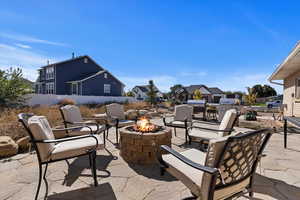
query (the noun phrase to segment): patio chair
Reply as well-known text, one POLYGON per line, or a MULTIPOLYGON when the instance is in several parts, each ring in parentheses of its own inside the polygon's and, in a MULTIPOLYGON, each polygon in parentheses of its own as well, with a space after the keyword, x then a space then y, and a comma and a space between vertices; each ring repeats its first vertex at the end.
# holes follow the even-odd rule
MULTIPOLYGON (((113 104, 106 105, 106 112, 108 120, 108 130, 109 130, 110 127, 113 126, 116 128, 116 142, 118 145, 118 129, 122 127, 131 125, 135 124, 135 121, 133 120, 127 120, 125 114, 123 105, 115 103, 111 103, 113 104)), ((108 136, 108 131, 107 132, 107 138, 108 136)))
POLYGON ((235 109, 229 109, 231 110, 227 110, 221 122, 218 127, 215 125, 210 124, 206 123, 206 127, 196 126, 195 125, 195 120, 193 123, 189 128, 188 131, 189 143, 190 145, 192 141, 196 142, 200 142, 201 148, 205 151, 204 145, 208 143, 210 139, 216 139, 225 136, 230 135, 233 130, 234 125, 237 120, 239 116, 239 115, 235 109))
POLYGON ((184 128, 185 130, 185 139, 187 143, 188 133, 187 134, 188 128, 191 124, 193 116, 193 107, 189 105, 177 105, 179 106, 175 106, 175 112, 174 114, 170 116, 164 116, 163 119, 164 125, 169 127, 173 127, 175 136, 176 136, 176 128, 184 128), (169 121, 165 120, 168 118, 166 117, 170 117, 174 118, 169 121))
MULTIPOLYGON (((88 129, 90 129, 90 134, 86 135, 77 136, 58 139, 55 139, 52 131, 54 130, 50 126, 46 117, 42 116, 38 116, 31 114, 22 113, 18 115, 19 120, 23 125, 30 137, 32 143, 36 151, 37 156, 39 165, 39 179, 35 200, 37 200, 40 189, 42 176, 43 172, 43 164, 45 167, 43 178, 46 186, 45 200, 48 194, 48 183, 46 179, 46 174, 49 163, 65 160, 81 156, 89 155, 89 162, 94 181, 94 185, 97 186, 98 185, 96 172, 96 150, 105 148, 103 142, 98 135, 93 135, 91 129, 87 126, 88 129)), ((76 127, 72 127, 61 129, 62 130, 74 130, 83 128, 85 126, 78 126, 76 127)))
POLYGON ((95 120, 97 118, 83 118, 80 111, 79 107, 78 107, 74 105, 66 105, 59 108, 59 109, 61 113, 65 127, 66 128, 70 127, 71 126, 84 126, 83 128, 71 131, 67 130, 66 131, 67 136, 76 136, 89 134, 91 129, 94 134, 98 134, 103 133, 103 141, 105 146, 105 133, 106 127, 107 126, 98 124, 95 120))
POLYGON ((212 200, 231 199, 246 193, 249 193, 249 197, 253 197, 253 178, 264 149, 271 136, 272 129, 261 129, 263 130, 254 131, 225 137, 210 141, 208 154, 196 149, 187 150, 179 153, 167 146, 164 145, 160 148, 170 154, 158 155, 158 159, 161 169, 161 176, 166 171, 181 181, 185 186, 189 188, 195 199, 202 200, 212 200))

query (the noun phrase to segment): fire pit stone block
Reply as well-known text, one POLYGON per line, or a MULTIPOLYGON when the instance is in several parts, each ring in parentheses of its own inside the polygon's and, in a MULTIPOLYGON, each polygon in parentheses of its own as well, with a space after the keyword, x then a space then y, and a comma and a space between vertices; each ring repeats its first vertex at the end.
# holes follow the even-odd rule
POLYGON ((150 164, 154 164, 157 162, 156 157, 156 152, 163 153, 158 146, 162 145, 166 145, 171 146, 172 131, 168 128, 164 127, 160 130, 154 133, 142 133, 129 130, 128 131, 128 127, 124 127, 120 129, 120 154, 126 162, 136 164, 140 164, 145 165, 150 164))

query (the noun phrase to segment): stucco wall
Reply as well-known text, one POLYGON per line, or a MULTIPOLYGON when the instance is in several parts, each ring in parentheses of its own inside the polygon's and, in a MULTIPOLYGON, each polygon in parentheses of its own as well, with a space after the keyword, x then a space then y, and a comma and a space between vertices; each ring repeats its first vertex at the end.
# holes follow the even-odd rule
POLYGON ((284 80, 284 89, 283 104, 286 104, 286 107, 284 111, 284 115, 287 116, 293 116, 300 117, 300 99, 296 99, 295 88, 296 79, 299 78, 300 78, 300 71, 290 76, 284 80))

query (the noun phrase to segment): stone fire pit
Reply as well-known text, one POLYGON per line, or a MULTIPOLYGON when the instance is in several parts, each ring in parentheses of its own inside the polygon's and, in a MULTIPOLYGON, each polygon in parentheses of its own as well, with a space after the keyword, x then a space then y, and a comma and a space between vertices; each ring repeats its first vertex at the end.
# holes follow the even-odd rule
POLYGON ((147 165, 145 164, 152 164, 156 163, 156 152, 162 153, 158 146, 162 145, 166 145, 171 146, 172 130, 165 127, 161 127, 157 130, 152 132, 148 132, 144 133, 135 131, 132 126, 128 126, 120 129, 120 154, 126 162, 130 163, 147 165))

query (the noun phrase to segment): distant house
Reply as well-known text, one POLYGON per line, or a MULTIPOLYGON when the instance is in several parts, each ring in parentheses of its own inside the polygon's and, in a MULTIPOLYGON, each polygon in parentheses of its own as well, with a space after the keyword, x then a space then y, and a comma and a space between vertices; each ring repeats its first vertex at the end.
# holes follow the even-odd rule
POLYGON ((300 42, 298 42, 294 48, 281 64, 277 67, 273 73, 269 78, 269 81, 272 83, 283 86, 283 103, 285 106, 284 111, 284 115, 287 116, 293 116, 300 117, 300 42), (283 83, 279 82, 274 82, 277 81, 283 81, 283 83))
POLYGON ((211 95, 211 99, 213 103, 219 103, 219 102, 221 98, 225 98, 226 96, 224 92, 218 88, 216 87, 215 87, 208 88, 209 91, 211 95))
POLYGON ((202 85, 192 85, 181 88, 178 88, 175 92, 175 98, 178 99, 183 102, 193 98, 195 91, 198 90, 201 92, 202 98, 206 100, 206 102, 213 103, 219 103, 220 98, 224 98, 226 96, 224 92, 218 88, 216 87, 212 87, 210 88, 205 85, 201 84, 202 85))
MULTIPOLYGON (((133 92, 136 99, 139 100, 143 101, 147 99, 148 98, 148 94, 150 90, 149 85, 139 85, 141 86, 136 86, 132 89, 132 93, 133 92)), ((154 87, 157 92, 156 94, 158 98, 163 98, 163 93, 159 91, 157 87, 155 85, 154 87)))
POLYGON ((39 94, 46 94, 69 95, 74 95, 97 96, 122 96, 124 87, 125 86, 123 83, 88 56, 84 55, 86 56, 74 57, 71 59, 51 64, 44 66, 39 69, 39 75, 37 80, 35 84, 35 92, 39 94))

